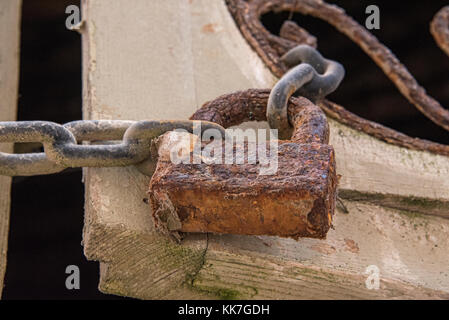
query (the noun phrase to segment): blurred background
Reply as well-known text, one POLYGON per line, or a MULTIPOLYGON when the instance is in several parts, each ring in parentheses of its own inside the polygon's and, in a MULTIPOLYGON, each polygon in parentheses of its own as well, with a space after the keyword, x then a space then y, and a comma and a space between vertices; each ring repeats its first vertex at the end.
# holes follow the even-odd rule
MULTIPOLYGON (((99 267, 97 262, 88 262, 83 254, 82 241, 84 195, 81 170, 67 170, 61 174, 13 179, 12 194, 12 205, 7 268, 3 299, 121 299, 114 296, 101 294, 98 290, 99 267), (81 275, 81 289, 68 291, 65 287, 65 268, 69 265, 78 265, 81 275)), ((79 5, 79 1, 61 0, 23 0, 20 90, 18 120, 46 120, 61 123, 81 119, 82 92, 81 71, 81 37, 78 33, 67 30, 65 26, 66 15, 65 10, 68 5, 79 5)), ((292 19, 318 38, 318 47, 324 56, 339 61, 345 66, 347 74, 342 86, 328 98, 357 114, 412 136, 449 144, 449 133, 435 125, 406 101, 383 73, 357 46, 326 23, 314 18, 295 14, 292 19)), ((381 29, 372 32, 397 55, 424 88, 444 106, 449 106, 449 59, 435 44, 429 30, 429 24, 435 14, 447 4, 447 0, 417 1, 364 1, 342 0, 333 2, 343 8, 363 26, 366 18, 365 7, 371 4, 379 5, 381 13, 381 29)), ((270 13, 263 16, 262 21, 271 32, 278 34, 283 21, 289 18, 290 12, 276 14, 270 13)))

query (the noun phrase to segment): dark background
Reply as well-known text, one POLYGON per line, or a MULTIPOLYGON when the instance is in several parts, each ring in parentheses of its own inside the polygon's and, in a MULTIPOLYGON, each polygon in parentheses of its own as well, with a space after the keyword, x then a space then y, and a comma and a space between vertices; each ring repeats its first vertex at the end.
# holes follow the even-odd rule
MULTIPOLYGON (((80 170, 70 170, 56 175, 14 178, 12 189, 12 206, 7 269, 3 299, 120 299, 113 296, 101 294, 97 289, 99 273, 98 262, 88 262, 84 257, 81 244, 82 237, 84 193, 80 170), (72 264, 79 266, 81 273, 81 289, 69 291, 65 287, 65 268, 72 264)), ((80 35, 65 28, 65 8, 71 4, 79 5, 79 1, 61 0, 24 0, 23 8, 20 89, 18 120, 45 120, 63 123, 82 118, 81 109, 81 40, 80 35)), ((435 125, 405 100, 382 72, 357 46, 326 23, 310 17, 294 14, 293 19, 318 38, 319 49, 325 57, 339 61, 345 66, 347 75, 342 85, 330 98, 358 115, 383 124, 412 136, 449 144, 449 133, 435 125)), ((434 42, 429 30, 429 24, 436 12, 447 4, 447 0, 417 1, 364 1, 342 0, 333 2, 342 7, 363 26, 366 18, 365 9, 367 5, 377 4, 381 11, 381 29, 372 32, 395 53, 427 91, 445 106, 449 105, 449 60, 434 42)), ((282 22, 289 17, 289 13, 264 15, 263 22, 270 31, 278 33, 282 22)))

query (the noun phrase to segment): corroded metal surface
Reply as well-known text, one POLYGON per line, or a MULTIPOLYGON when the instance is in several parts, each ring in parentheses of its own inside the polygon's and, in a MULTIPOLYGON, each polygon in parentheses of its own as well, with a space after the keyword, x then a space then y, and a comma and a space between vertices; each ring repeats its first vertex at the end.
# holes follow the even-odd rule
MULTIPOLYGON (((216 123, 226 128, 248 121, 266 121, 266 111, 270 90, 266 89, 249 89, 249 90, 237 92, 221 96, 210 102, 204 104, 190 119, 193 120, 202 120, 216 123)), ((295 142, 304 144, 313 142, 327 144, 329 141, 329 129, 326 117, 319 107, 313 104, 307 99, 300 97, 294 97, 289 100, 288 107, 288 116, 294 130, 291 140, 295 142)))
MULTIPOLYGON (((260 164, 205 164, 175 164, 167 159, 160 159, 156 170, 150 183, 149 193, 154 216, 161 230, 188 232, 204 232, 258 235, 274 235, 297 239, 301 237, 324 238, 331 227, 335 204, 337 180, 333 147, 326 144, 329 138, 329 129, 323 112, 305 98, 291 98, 288 111, 294 131, 291 141, 279 141, 278 156, 278 172, 274 175, 259 175, 260 164)), ((266 107, 270 91, 253 89, 222 96, 206 104, 191 117, 191 119, 213 121, 225 127, 235 125, 248 120, 266 120, 266 107)), ((241 151, 248 152, 250 142, 242 146, 234 145, 234 153, 241 151)))
POLYGON ((446 6, 439 11, 435 16, 431 24, 431 32, 435 40, 442 50, 449 56, 449 6, 446 6))
MULTIPOLYGON (((428 95, 397 57, 372 34, 348 15, 340 7, 318 0, 226 0, 226 4, 243 36, 257 53, 275 76, 280 77, 289 69, 281 59, 281 56, 298 44, 311 42, 312 38, 301 28, 301 36, 295 40, 290 36, 284 39, 282 32, 280 37, 271 34, 262 24, 259 19, 264 14, 271 11, 278 12, 284 11, 291 12, 297 12, 324 20, 357 44, 377 64, 396 86, 401 93, 419 110, 435 123, 448 130, 449 126, 449 112, 436 100, 428 95)), ((438 154, 449 156, 449 146, 444 145, 425 140, 410 137, 381 125, 362 118, 350 112, 343 107, 324 99, 320 105, 326 113, 337 120, 351 127, 364 132, 389 143, 417 150, 423 150, 438 154)), ((432 32, 439 46, 448 54, 448 38, 448 10, 446 6, 436 15, 432 25, 432 32)), ((294 28, 290 24, 289 29, 294 28)))

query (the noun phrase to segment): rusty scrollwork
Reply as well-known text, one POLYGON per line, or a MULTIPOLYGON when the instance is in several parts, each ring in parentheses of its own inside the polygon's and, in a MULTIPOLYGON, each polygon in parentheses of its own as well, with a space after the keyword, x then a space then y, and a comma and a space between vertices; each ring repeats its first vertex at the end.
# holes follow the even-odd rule
MULTIPOLYGON (((306 44, 316 47, 316 38, 309 34, 306 30, 292 22, 284 23, 279 36, 273 35, 262 25, 260 18, 264 13, 286 11, 309 15, 327 22, 354 42, 378 65, 406 99, 415 106, 418 110, 435 123, 449 131, 449 110, 445 109, 437 100, 427 94, 425 90, 416 80, 394 54, 372 34, 349 16, 338 6, 329 4, 321 0, 226 0, 227 6, 243 36, 275 76, 281 77, 287 72, 288 67, 281 58, 287 51, 300 44, 306 44)), ((359 131, 364 132, 388 143, 416 150, 421 150, 443 155, 449 156, 449 146, 422 139, 414 138, 353 114, 342 106, 328 100, 322 100, 319 104, 328 116, 359 131)), ((449 55, 449 5, 440 10, 432 21, 431 30, 435 40, 442 50, 449 55)))

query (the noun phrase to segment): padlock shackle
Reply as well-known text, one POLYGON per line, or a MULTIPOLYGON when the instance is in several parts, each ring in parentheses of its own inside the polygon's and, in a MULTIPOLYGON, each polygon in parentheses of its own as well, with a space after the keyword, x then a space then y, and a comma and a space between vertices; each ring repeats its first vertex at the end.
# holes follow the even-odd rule
MULTIPOLYGON (((250 90, 236 92, 229 94, 223 95, 211 101, 206 103, 189 118, 192 120, 201 120, 214 122, 226 128, 237 125, 249 121, 267 121, 266 113, 267 105, 270 93, 270 89, 248 89, 250 90)), ((302 144, 316 143, 329 144, 329 128, 326 116, 320 108, 307 99, 302 97, 291 97, 288 104, 288 115, 289 121, 293 128, 292 136, 290 140, 302 144)))

